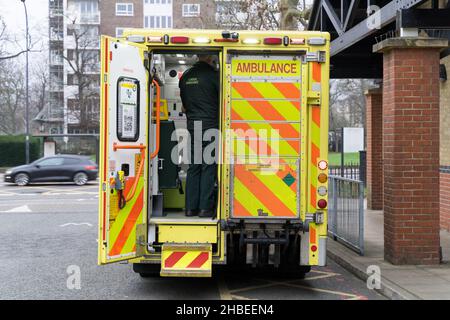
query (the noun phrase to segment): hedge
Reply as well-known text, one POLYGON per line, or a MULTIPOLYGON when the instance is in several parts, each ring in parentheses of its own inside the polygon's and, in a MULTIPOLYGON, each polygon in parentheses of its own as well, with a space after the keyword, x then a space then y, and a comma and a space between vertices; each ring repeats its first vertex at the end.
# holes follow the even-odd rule
MULTIPOLYGON (((9 135, 7 136, 0 136, 0 167, 10 167, 25 164, 25 135, 17 135, 13 136, 9 135)), ((41 138, 30 137, 30 162, 31 162, 41 157, 41 144, 42 146, 41 138)))

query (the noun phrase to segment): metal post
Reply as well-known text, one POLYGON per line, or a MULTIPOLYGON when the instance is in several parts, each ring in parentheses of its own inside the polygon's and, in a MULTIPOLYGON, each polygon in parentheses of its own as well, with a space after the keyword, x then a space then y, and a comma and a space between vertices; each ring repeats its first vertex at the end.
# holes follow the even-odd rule
POLYGON ((360 255, 364 255, 364 185, 361 181, 359 184, 359 200, 358 198, 359 204, 359 243, 360 255))
POLYGON ((25 152, 25 156, 26 164, 30 163, 30 159, 29 128, 29 35, 28 20, 27 9, 26 5, 25 0, 21 0, 24 6, 26 23, 26 131, 25 152))
POLYGON ((341 133, 341 176, 344 177, 344 129, 342 126, 341 133))

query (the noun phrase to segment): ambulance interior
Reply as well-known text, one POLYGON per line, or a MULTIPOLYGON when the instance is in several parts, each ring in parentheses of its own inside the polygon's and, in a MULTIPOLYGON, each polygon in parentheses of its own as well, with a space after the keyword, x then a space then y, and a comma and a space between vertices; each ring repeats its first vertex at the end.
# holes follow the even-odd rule
MULTIPOLYGON (((195 52, 176 52, 173 51, 169 52, 153 53, 154 65, 156 72, 155 77, 160 86, 160 147, 158 156, 154 158, 151 168, 152 172, 153 194, 152 202, 151 221, 157 223, 159 219, 165 221, 173 219, 190 221, 200 219, 203 221, 216 221, 215 217, 211 218, 185 217, 185 193, 186 173, 188 168, 188 164, 183 162, 183 157, 180 156, 175 164, 172 158, 172 154, 174 147, 178 155, 178 150, 177 145, 184 138, 177 129, 186 129, 187 125, 185 115, 182 111, 182 103, 180 95, 179 81, 184 71, 193 66, 199 60, 195 52), (178 141, 172 139, 174 131, 178 141)), ((154 97, 153 116, 153 122, 155 122, 156 104, 154 97)), ((217 204, 217 186, 216 189, 216 199, 215 203, 217 204)), ((217 57, 216 61, 219 61, 217 51, 215 54, 217 57)), ((217 71, 220 67, 217 63, 217 71)), ((150 135, 155 138, 155 134, 150 135)))

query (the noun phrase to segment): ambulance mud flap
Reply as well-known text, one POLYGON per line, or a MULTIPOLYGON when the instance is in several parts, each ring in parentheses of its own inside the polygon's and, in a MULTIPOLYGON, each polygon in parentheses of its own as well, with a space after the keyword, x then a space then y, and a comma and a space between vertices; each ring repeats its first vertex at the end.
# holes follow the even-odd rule
POLYGON ((212 261, 212 249, 211 244, 164 244, 162 248, 161 271, 160 275, 168 277, 211 277, 212 261))

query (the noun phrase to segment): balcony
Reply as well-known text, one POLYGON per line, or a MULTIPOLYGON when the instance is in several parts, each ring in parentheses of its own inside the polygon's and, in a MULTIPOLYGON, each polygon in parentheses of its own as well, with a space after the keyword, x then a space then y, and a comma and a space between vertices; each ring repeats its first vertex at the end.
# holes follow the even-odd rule
POLYGON ((100 24, 100 13, 96 13, 96 14, 85 15, 81 15, 79 21, 80 24, 100 24))

